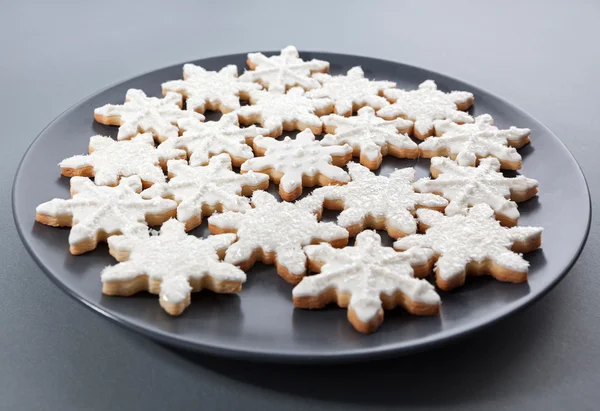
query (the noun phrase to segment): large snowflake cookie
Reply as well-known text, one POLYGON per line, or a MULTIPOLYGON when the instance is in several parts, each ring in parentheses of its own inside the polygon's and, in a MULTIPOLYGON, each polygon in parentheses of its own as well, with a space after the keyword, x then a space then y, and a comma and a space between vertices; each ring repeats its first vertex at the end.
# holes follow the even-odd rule
POLYGON ((328 98, 310 99, 304 95, 304 89, 296 87, 291 89, 285 94, 276 94, 264 91, 255 91, 250 93, 250 101, 251 105, 242 107, 237 111, 240 123, 244 125, 259 124, 267 130, 269 136, 274 137, 280 136, 284 130, 289 131, 310 129, 316 134, 321 134, 324 125, 319 117, 331 113, 333 109, 333 100, 328 98))
POLYGON ((303 248, 308 258, 310 270, 320 274, 305 277, 293 290, 294 306, 301 308, 321 308, 334 301, 341 307, 348 307, 348 319, 357 331, 364 333, 374 332, 383 322, 384 309, 390 310, 399 305, 413 315, 435 315, 439 313, 441 301, 433 286, 425 280, 417 278, 429 274, 434 255, 431 249, 413 248, 401 253, 395 251, 390 247, 382 247, 380 235, 373 231, 365 231, 358 235, 354 246, 336 250, 328 244, 310 245, 303 248))
POLYGON ((446 215, 466 214, 469 207, 482 203, 487 204, 493 209, 496 217, 503 225, 510 226, 516 225, 520 214, 515 203, 528 200, 538 192, 538 184, 536 180, 520 176, 512 178, 504 177, 500 171, 500 162, 495 158, 486 158, 481 160, 478 168, 461 166, 446 157, 434 157, 431 161, 431 173, 435 179, 425 178, 415 181, 414 186, 417 191, 425 193, 437 193, 451 201, 445 210, 446 215))
POLYGON ((240 76, 240 80, 257 82, 267 89, 271 92, 279 93, 283 93, 288 89, 298 86, 306 90, 308 90, 320 87, 320 83, 310 76, 314 73, 321 72, 327 72, 329 69, 329 63, 325 61, 314 59, 310 61, 305 61, 300 58, 297 49, 293 46, 289 46, 281 50, 280 55, 267 57, 261 53, 248 53, 247 63, 251 70, 244 73, 240 76))
POLYGON ((306 257, 302 249, 303 246, 327 241, 335 247, 344 247, 348 241, 348 232, 334 223, 317 222, 323 208, 320 199, 310 196, 293 203, 279 202, 269 193, 257 190, 252 197, 253 208, 244 213, 230 212, 215 214, 208 219, 209 229, 213 234, 228 233, 236 233, 238 240, 226 251, 225 262, 239 266, 245 271, 251 268, 256 261, 261 261, 266 264, 275 264, 279 275, 289 283, 297 284, 306 273, 306 257))
POLYGON ((321 83, 322 87, 307 92, 305 95, 311 98, 324 98, 329 97, 335 102, 334 109, 335 113, 342 116, 350 116, 359 109, 368 106, 379 110, 390 103, 383 96, 383 90, 395 87, 396 83, 389 81, 378 81, 365 79, 363 70, 359 65, 350 69, 345 76, 341 75, 334 76, 324 73, 318 73, 312 76, 321 83))
POLYGON ((231 158, 233 165, 238 167, 244 162, 254 156, 250 146, 255 136, 267 134, 266 130, 253 125, 243 128, 239 127, 238 118, 234 112, 223 115, 218 121, 200 122, 195 119, 186 118, 178 121, 178 126, 183 132, 181 137, 169 140, 162 144, 168 144, 172 147, 185 149, 189 157, 189 163, 193 166, 206 165, 210 157, 222 153, 227 153, 231 158))
POLYGON ((420 156, 426 158, 437 156, 448 156, 455 160, 459 165, 468 166, 475 166, 479 159, 487 157, 494 157, 498 159, 503 169, 519 170, 522 165, 522 158, 516 149, 529 143, 530 129, 511 127, 509 129, 501 130, 494 126, 492 115, 484 114, 475 118, 474 124, 457 124, 448 120, 439 120, 434 122, 438 137, 429 137, 419 145, 420 156))
POLYGON ((279 185, 279 193, 284 200, 291 201, 301 195, 304 186, 309 187, 320 185, 344 184, 350 181, 350 177, 341 167, 350 161, 352 154, 352 148, 348 145, 337 145, 323 146, 309 129, 297 134, 295 140, 287 137, 282 141, 259 136, 255 138, 253 144, 254 150, 258 156, 245 162, 241 167, 241 172, 255 171, 268 174, 273 182, 279 185))
POLYGON ((529 263, 519 254, 535 250, 541 246, 541 236, 543 229, 538 227, 502 227, 498 221, 493 218, 494 211, 486 204, 477 204, 464 215, 446 216, 436 211, 424 209, 417 210, 420 228, 426 233, 411 235, 397 240, 393 246, 398 250, 406 250, 412 247, 427 247, 433 250, 437 259, 435 271, 437 286, 444 290, 449 290, 464 284, 466 275, 476 275, 489 274, 500 281, 518 283, 527 281, 529 263))
POLYGON ((416 233, 417 225, 413 214, 417 208, 422 207, 443 210, 447 204, 447 200, 437 195, 417 193, 413 190, 414 168, 405 168, 394 171, 389 177, 377 176, 361 165, 353 162, 348 164, 349 173, 352 179, 348 184, 341 186, 331 186, 320 188, 314 191, 312 195, 322 200, 326 209, 343 210, 338 217, 338 224, 347 229, 352 237, 367 228, 380 229, 385 229, 391 237, 396 238, 411 234, 416 233))
POLYGON ((159 225, 175 215, 177 203, 171 200, 162 198, 144 199, 139 194, 142 189, 142 182, 138 176, 122 178, 117 187, 97 186, 88 178, 75 176, 70 181, 72 199, 56 199, 40 204, 36 209, 36 221, 48 225, 58 227, 72 227, 69 236, 70 252, 75 255, 84 253, 95 249, 99 241, 105 241, 108 237, 119 234, 134 236, 142 236, 148 231, 148 226, 159 225))
POLYGON ((200 225, 204 216, 209 216, 215 212, 221 212, 225 210, 243 212, 250 209, 249 200, 241 195, 250 196, 255 190, 268 188, 269 179, 266 175, 252 172, 242 175, 233 172, 230 157, 226 154, 221 154, 211 158, 208 165, 203 167, 192 167, 182 160, 173 160, 168 162, 168 172, 171 179, 166 183, 155 184, 141 193, 143 198, 149 198, 160 197, 173 199, 178 203, 177 212, 177 219, 184 224, 187 231, 200 225))
POLYGON ((97 185, 115 186, 121 177, 127 177, 135 175, 139 176, 145 188, 153 184, 166 181, 163 171, 169 159, 186 159, 186 152, 175 148, 169 147, 164 143, 155 149, 154 140, 150 133, 136 135, 130 140, 116 141, 109 137, 97 135, 90 138, 88 155, 76 155, 65 159, 59 163, 63 175, 70 177, 76 176, 93 177, 97 185))
POLYGON ((412 122, 401 118, 388 121, 376 116, 373 107, 364 107, 358 110, 358 116, 345 117, 334 114, 322 117, 325 130, 328 134, 321 140, 322 145, 349 144, 353 149, 353 155, 360 158, 360 163, 372 170, 377 169, 381 164, 383 155, 392 155, 399 158, 417 158, 419 152, 417 144, 413 142, 407 134, 412 128, 412 122))
POLYGON ((447 93, 438 90, 435 81, 427 80, 419 85, 418 89, 409 91, 398 89, 388 89, 384 91, 385 97, 393 103, 380 109, 377 114, 383 118, 390 119, 400 117, 414 121, 413 135, 422 140, 434 133, 434 120, 447 119, 457 123, 472 123, 473 119, 466 111, 473 103, 474 98, 472 93, 461 91, 454 91, 447 93))
POLYGON ((204 121, 204 116, 191 110, 182 110, 182 96, 177 93, 167 93, 164 98, 148 97, 142 90, 134 89, 129 89, 126 94, 125 103, 121 105, 107 104, 94 110, 94 117, 97 122, 107 125, 120 126, 117 135, 118 140, 130 139, 139 133, 152 133, 157 142, 162 142, 169 138, 177 137, 179 133, 176 121, 182 118, 194 118, 200 121, 204 121))
POLYGON ((158 235, 147 234, 141 237, 115 236, 108 239, 110 253, 119 261, 117 265, 106 267, 102 272, 103 293, 107 295, 129 296, 141 291, 147 291, 153 294, 159 294, 159 303, 168 314, 179 315, 190 305, 190 293, 207 289, 217 293, 234 293, 240 291, 246 279, 245 273, 234 265, 220 261, 219 257, 235 240, 235 235, 227 234, 212 236, 202 239, 186 234, 183 224, 175 220, 169 220, 163 224, 158 235))
POLYGON ((199 66, 192 64, 184 64, 183 69, 183 80, 172 80, 162 84, 162 89, 164 96, 169 92, 175 92, 181 94, 186 100, 186 110, 193 110, 203 114, 206 110, 217 110, 223 113, 234 111, 240 107, 240 100, 249 100, 249 91, 263 88, 258 84, 238 79, 238 71, 236 65, 229 65, 218 71, 209 71, 199 66))

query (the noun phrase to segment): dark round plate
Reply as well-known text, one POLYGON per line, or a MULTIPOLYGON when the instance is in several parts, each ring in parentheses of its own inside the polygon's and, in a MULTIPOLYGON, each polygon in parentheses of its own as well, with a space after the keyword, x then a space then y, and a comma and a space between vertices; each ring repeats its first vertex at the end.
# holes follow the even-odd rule
MULTIPOLYGON (((468 90, 475 94, 474 114, 490 113, 500 128, 512 125, 532 128, 532 144, 520 150, 524 157, 522 173, 540 181, 540 196, 520 205, 522 225, 544 226, 543 249, 526 255, 531 264, 529 283, 518 285, 501 283, 488 278, 470 278, 465 286, 451 293, 442 293, 443 306, 440 317, 420 318, 411 316, 398 309, 386 312, 383 326, 374 334, 365 336, 355 332, 346 319, 346 310, 333 307, 319 311, 295 310, 290 300, 292 287, 277 276, 273 267, 259 264, 252 269, 241 293, 227 296, 203 292, 193 296, 192 304, 180 318, 169 317, 160 307, 156 296, 143 293, 128 298, 103 296, 101 292, 100 271, 107 265, 115 263, 104 244, 94 251, 80 256, 69 255, 67 240, 69 229, 58 229, 34 223, 35 206, 52 198, 69 198, 68 179, 61 176, 57 163, 65 157, 87 152, 88 138, 96 134, 116 136, 117 128, 100 125, 93 120, 93 109, 107 103, 122 103, 127 89, 140 88, 150 95, 160 96, 162 82, 182 77, 182 65, 178 64, 136 77, 99 92, 70 108, 44 129, 27 151, 16 174, 13 190, 13 207, 16 225, 25 245, 35 260, 53 281, 69 294, 89 307, 119 323, 163 342, 210 353, 240 358, 279 361, 312 362, 357 360, 410 352, 443 343, 486 326, 536 301, 564 277, 577 258, 585 242, 589 228, 591 207, 588 189, 583 175, 575 160, 559 139, 535 119, 513 105, 479 88, 431 71, 394 62, 356 56, 325 53, 303 53, 304 58, 317 58, 330 61, 332 74, 339 74, 360 64, 369 78, 395 80, 400 88, 413 88, 426 79, 434 79, 442 90, 468 90)), ((387 157, 379 171, 386 176, 397 167, 416 166, 418 177, 428 175, 429 160, 400 160, 387 157)), ((231 63, 245 68, 246 54, 238 54, 200 60, 193 62, 213 71, 231 63)), ((193 233, 207 235, 206 222, 193 233)), ((326 219, 335 219, 335 213, 326 213, 326 219)), ((389 245, 392 241, 383 235, 389 245)))

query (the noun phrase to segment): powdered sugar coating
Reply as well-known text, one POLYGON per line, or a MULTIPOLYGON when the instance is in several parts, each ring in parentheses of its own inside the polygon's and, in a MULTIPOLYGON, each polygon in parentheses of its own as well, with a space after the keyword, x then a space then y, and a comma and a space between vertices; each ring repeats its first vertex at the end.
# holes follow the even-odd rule
POLYGON ((221 154, 211 158, 208 165, 203 167, 192 167, 182 160, 173 160, 168 162, 168 171, 171 179, 166 183, 157 184, 145 190, 141 194, 143 198, 161 197, 174 199, 178 203, 177 212, 177 219, 186 225, 188 230, 194 227, 189 225, 191 219, 201 217, 206 213, 202 210, 207 206, 214 208, 218 207, 224 210, 243 212, 250 209, 249 200, 241 196, 243 187, 256 187, 268 184, 268 176, 252 172, 242 175, 233 172, 230 157, 226 154, 221 154))
POLYGON ((314 59, 310 61, 305 61, 300 58, 297 49, 293 46, 289 46, 281 50, 280 55, 267 57, 261 53, 248 53, 248 63, 254 70, 244 72, 240 77, 240 80, 247 81, 258 82, 271 92, 278 93, 285 93, 286 89, 297 86, 301 87, 306 90, 308 90, 320 87, 320 83, 312 77, 311 79, 311 74, 317 72, 327 72, 329 69, 329 63, 325 61, 314 59))
POLYGON ((146 219, 149 215, 161 215, 174 211, 177 205, 174 201, 162 198, 144 199, 138 194, 142 189, 142 184, 139 176, 123 177, 117 187, 97 186, 89 178, 81 177, 74 177, 70 179, 71 191, 75 195, 70 199, 54 199, 38 206, 35 211, 42 215, 53 217, 72 217, 69 244, 73 246, 87 240, 95 240, 100 233, 105 233, 109 236, 117 234, 123 234, 131 236, 143 236, 148 230, 146 219))
POLYGON ((262 126, 268 130, 270 136, 279 136, 283 130, 302 130, 306 128, 316 129, 320 132, 323 123, 317 114, 322 115, 330 113, 334 103, 330 98, 310 99, 305 96, 302 88, 296 87, 291 89, 285 94, 276 94, 264 91, 254 91, 250 93, 250 105, 241 107, 237 112, 242 124, 252 124, 256 118, 262 126))
POLYGON ((482 203, 490 206, 496 214, 502 215, 514 220, 518 219, 520 215, 515 202, 509 200, 512 191, 526 192, 537 187, 539 183, 535 180, 521 176, 513 178, 504 177, 500 171, 500 162, 495 158, 483 158, 477 168, 460 166, 448 158, 434 157, 431 161, 431 167, 442 173, 436 179, 422 178, 414 183, 415 189, 420 192, 434 192, 439 193, 450 201, 445 210, 446 215, 466 214, 469 207, 482 203))
POLYGON ((394 118, 401 117, 414 121, 414 132, 417 137, 422 138, 431 135, 434 128, 434 120, 446 119, 459 123, 472 123, 473 119, 469 114, 457 108, 457 104, 471 105, 469 103, 474 98, 470 92, 456 91, 445 93, 438 90, 436 83, 432 80, 427 80, 418 86, 417 90, 388 89, 384 91, 385 97, 394 103, 379 110, 376 114, 384 118, 394 118))
POLYGON ((235 240, 235 234, 223 234, 202 239, 186 234, 183 224, 175 220, 169 220, 162 225, 159 235, 150 236, 147 232, 145 236, 136 237, 120 236, 115 236, 108 239, 108 243, 112 253, 127 255, 126 261, 105 268, 102 272, 101 278, 103 283, 127 281, 146 275, 149 280, 160 281, 160 299, 165 302, 177 304, 183 302, 189 295, 192 290, 189 279, 199 280, 208 276, 217 281, 245 282, 246 274, 238 268, 230 264, 219 260, 218 251, 223 250, 230 246, 235 240))
POLYGON ((262 88, 259 84, 239 80, 237 66, 233 65, 226 66, 219 71, 209 71, 199 66, 192 64, 184 64, 183 73, 184 80, 172 80, 162 84, 163 95, 169 92, 176 92, 182 94, 186 100, 186 109, 204 113, 207 108, 217 110, 226 113, 236 110, 240 107, 240 98, 247 101, 250 90, 257 90, 262 88))
POLYGON ((464 215, 446 216, 436 211, 424 209, 417 210, 417 216, 420 221, 429 227, 425 234, 415 234, 397 240, 393 246, 398 250, 404 250, 414 247, 427 247, 432 249, 439 257, 436 264, 438 275, 446 281, 463 274, 469 262, 480 262, 491 261, 506 269, 526 273, 530 264, 520 255, 510 250, 515 242, 527 242, 541 235, 543 229, 538 227, 502 227, 493 217, 493 210, 486 204, 477 204, 464 215))
POLYGON ((317 73, 312 76, 321 83, 322 87, 307 92, 306 96, 310 98, 331 98, 335 103, 334 110, 338 115, 349 116, 355 111, 362 107, 367 106, 377 109, 380 109, 390 103, 381 95, 385 89, 396 87, 396 83, 389 81, 377 81, 364 78, 364 72, 359 65, 348 70, 347 75, 340 75, 334 76, 324 73, 317 73))
POLYGON ((173 138, 178 136, 177 120, 183 118, 194 118, 200 121, 204 121, 204 116, 193 111, 181 109, 182 103, 182 96, 177 93, 167 93, 164 98, 148 97, 142 90, 134 89, 129 89, 126 94, 126 102, 121 105, 107 104, 94 110, 95 119, 103 124, 120 125, 117 138, 119 140, 129 139, 140 133, 151 132, 157 141, 162 142, 169 138, 173 138))
POLYGON ((338 292, 351 294, 348 309, 353 310, 361 322, 370 322, 382 309, 381 294, 393 296, 401 292, 413 301, 436 305, 441 303, 440 298, 431 284, 425 280, 415 278, 412 266, 423 265, 430 261, 434 255, 431 249, 413 248, 399 254, 390 247, 382 247, 381 238, 375 231, 364 231, 358 235, 354 246, 337 249, 328 244, 310 245, 303 248, 308 259, 324 263, 319 274, 305 277, 293 290, 293 297, 318 296, 333 288, 338 292))
POLYGON ((236 159, 237 167, 242 162, 253 157, 253 151, 249 145, 256 136, 266 134, 266 130, 253 125, 245 128, 240 129, 237 114, 229 113, 222 116, 218 121, 200 122, 195 119, 186 118, 178 121, 178 126, 183 132, 181 137, 169 140, 162 144, 169 144, 177 148, 184 148, 189 156, 189 163, 193 166, 206 165, 210 157, 218 154, 225 153, 229 154, 232 159, 236 159))
POLYGON ((412 126, 412 122, 400 118, 388 121, 376 116, 373 107, 364 107, 358 110, 358 116, 346 117, 332 114, 321 118, 326 128, 335 128, 334 134, 327 134, 321 141, 322 145, 348 144, 353 148, 354 153, 358 152, 370 161, 380 161, 382 153, 394 152, 394 149, 417 151, 419 147, 405 134, 412 126))
POLYGON ((259 136, 254 139, 254 146, 267 151, 262 156, 251 159, 242 164, 241 172, 252 171, 261 172, 269 169, 283 174, 279 183, 285 192, 291 192, 302 186, 303 176, 314 176, 318 174, 325 176, 335 181, 343 183, 350 181, 349 175, 339 167, 332 165, 332 156, 346 156, 353 151, 349 145, 339 145, 323 146, 320 142, 315 140, 314 134, 309 130, 304 130, 293 139, 286 137, 283 141, 259 136))
POLYGON ((441 120, 434 122, 438 137, 429 137, 419 145, 421 152, 428 151, 441 155, 445 153, 456 160, 459 165, 466 166, 475 166, 477 159, 493 156, 503 162, 521 163, 522 159, 516 149, 509 146, 513 144, 520 146, 529 138, 530 129, 511 127, 505 130, 500 130, 493 125, 493 118, 488 113, 475 117, 475 124, 464 124, 460 125, 448 120, 441 120))
POLYGON ((87 167, 93 167, 94 184, 113 186, 117 184, 120 178, 136 175, 140 177, 142 181, 150 185, 156 183, 165 181, 165 176, 160 165, 170 159, 185 158, 185 151, 167 147, 164 143, 155 149, 152 133, 146 133, 135 136, 130 140, 116 141, 109 137, 97 135, 91 137, 89 142, 90 154, 86 155, 78 155, 67 158, 60 162, 59 166, 64 169, 81 169, 87 167))
POLYGON ((214 226, 227 231, 236 231, 238 240, 226 252, 225 261, 237 265, 249 260, 255 251, 260 250, 264 253, 275 253, 277 257, 277 264, 287 269, 292 276, 304 276, 306 269, 306 257, 301 247, 317 242, 330 242, 342 239, 347 239, 348 235, 346 230, 332 223, 318 222, 317 217, 322 207, 320 199, 310 196, 294 203, 284 202, 279 202, 269 193, 262 191, 255 191, 252 197, 253 208, 244 213, 228 212, 213 215, 208 219, 209 227, 214 226))
POLYGON ((358 225, 368 225, 369 217, 386 220, 385 226, 388 231, 397 230, 405 234, 414 234, 417 227, 413 214, 417 207, 431 207, 442 208, 447 205, 447 200, 437 195, 416 193, 411 185, 414 180, 414 168, 397 169, 388 177, 378 176, 359 164, 352 162, 347 165, 352 181, 342 186, 328 186, 314 190, 312 195, 323 200, 338 200, 343 202, 344 210, 338 216, 337 221, 339 225, 345 228, 358 225))

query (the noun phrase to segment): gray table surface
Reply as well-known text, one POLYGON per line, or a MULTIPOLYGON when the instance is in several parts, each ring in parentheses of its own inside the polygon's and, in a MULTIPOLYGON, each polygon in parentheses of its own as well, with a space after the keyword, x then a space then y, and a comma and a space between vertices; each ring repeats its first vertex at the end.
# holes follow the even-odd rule
POLYGON ((599 138, 600 53, 596 41, 600 36, 600 2, 500 2, 495 7, 483 2, 344 2, 304 1, 285 6, 277 2, 239 1, 183 2, 147 1, 136 4, 122 0, 97 2, 2 2, 0 16, 0 120, 3 146, 0 167, 0 238, 0 409, 6 410, 257 409, 304 409, 323 410, 444 408, 462 410, 552 409, 591 410, 600 408, 600 311, 599 240, 595 215, 587 247, 567 278, 539 303, 486 330, 444 348, 395 360, 356 365, 318 367, 267 366, 181 353, 119 327, 80 305, 54 286, 30 258, 17 236, 12 218, 10 191, 15 170, 24 151, 42 128, 66 108, 91 93, 113 83, 162 66, 216 55, 278 48, 294 43, 299 49, 331 51, 391 59, 433 69, 487 89, 520 106, 554 131, 574 154, 586 174, 595 208, 600 199, 599 138))

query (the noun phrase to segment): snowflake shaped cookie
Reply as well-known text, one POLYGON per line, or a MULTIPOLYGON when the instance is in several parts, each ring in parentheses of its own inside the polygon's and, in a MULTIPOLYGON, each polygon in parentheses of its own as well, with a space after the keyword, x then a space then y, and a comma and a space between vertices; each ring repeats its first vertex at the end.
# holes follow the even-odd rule
POLYGON ((319 117, 331 113, 333 108, 333 101, 327 98, 317 99, 309 99, 304 94, 304 90, 296 87, 291 89, 285 94, 276 94, 264 91, 255 91, 250 93, 250 105, 242 107, 237 111, 240 123, 244 125, 259 124, 267 130, 269 136, 274 137, 280 136, 284 130, 289 131, 310 129, 316 134, 321 134, 323 125, 319 117))
POLYGON ((353 162, 348 164, 348 168, 352 181, 343 186, 330 186, 317 189, 313 192, 313 196, 321 199, 326 209, 343 210, 337 220, 339 225, 347 229, 352 237, 367 228, 385 229, 391 237, 396 238, 411 234, 416 233, 417 225, 413 214, 418 207, 425 207, 440 210, 444 209, 448 202, 444 198, 437 195, 416 193, 411 185, 414 180, 414 168, 405 168, 394 171, 389 177, 377 176, 361 165, 353 162))
POLYGON ((247 63, 251 70, 244 73, 240 76, 240 80, 256 82, 260 83, 263 87, 271 92, 278 93, 285 93, 286 90, 296 86, 308 90, 320 87, 320 83, 310 76, 312 73, 321 72, 327 72, 329 69, 329 63, 325 61, 314 59, 310 61, 305 61, 300 58, 297 49, 293 46, 289 46, 281 50, 280 55, 267 57, 261 53, 248 53, 247 63))
POLYGON ((233 265, 220 261, 219 257, 235 240, 235 234, 223 234, 202 239, 186 234, 183 224, 175 220, 169 220, 163 224, 158 235, 146 235, 141 237, 115 236, 108 239, 110 253, 119 261, 117 265, 106 267, 102 272, 103 293, 107 295, 129 296, 141 291, 148 291, 154 294, 159 294, 159 303, 168 314, 179 315, 190 305, 190 293, 207 289, 217 293, 234 293, 239 291, 246 279, 245 273, 233 265))
POLYGON ((457 124, 448 120, 434 121, 437 137, 429 137, 419 145, 420 156, 426 158, 437 156, 448 156, 455 160, 459 165, 468 166, 475 166, 479 159, 487 157, 494 157, 498 159, 503 169, 519 170, 522 165, 522 158, 516 149, 521 147, 529 142, 530 129, 511 127, 503 131, 493 125, 493 118, 488 114, 484 114, 475 118, 475 124, 457 124))
POLYGON ((312 76, 321 83, 322 87, 307 92, 306 96, 312 98, 331 98, 334 102, 334 112, 339 115, 349 117, 354 112, 363 107, 368 106, 379 110, 390 103, 383 96, 383 90, 395 87, 396 83, 389 81, 378 81, 365 79, 363 70, 359 65, 350 69, 345 76, 341 75, 334 76, 324 73, 317 73, 312 76))
POLYGON ((127 177, 135 175, 140 177, 144 187, 148 187, 156 183, 165 181, 163 170, 166 166, 166 162, 170 159, 186 159, 185 151, 167 147, 164 143, 155 149, 152 133, 138 134, 130 140, 116 141, 109 137, 97 135, 90 138, 88 155, 76 155, 65 159, 59 163, 63 175, 70 177, 76 176, 93 177, 97 185, 115 186, 121 177, 127 177))
POLYGON ((420 226, 426 234, 415 234, 397 240, 393 246, 398 250, 406 250, 412 247, 427 247, 432 249, 436 255, 436 283, 442 290, 449 290, 464 284, 466 275, 474 275, 489 274, 500 281, 517 283, 526 282, 529 264, 520 254, 540 248, 542 228, 536 227, 502 227, 498 221, 493 218, 494 212, 487 204, 477 204, 464 215, 445 216, 437 211, 422 209, 416 211, 420 226))
POLYGON ((349 232, 333 223, 317 222, 322 210, 321 200, 310 196, 293 203, 279 202, 269 193, 257 190, 252 197, 253 208, 244 213, 228 212, 211 216, 208 220, 210 232, 214 234, 227 233, 236 233, 238 240, 226 251, 225 262, 239 266, 245 271, 251 268, 256 261, 261 261, 266 264, 275 264, 279 275, 289 283, 297 284, 306 273, 306 257, 301 247, 325 241, 336 247, 346 246, 349 232))
POLYGON ((224 153, 229 155, 234 166, 238 167, 247 160, 254 157, 251 145, 254 137, 266 134, 266 130, 253 125, 249 127, 241 128, 238 122, 238 116, 234 113, 224 114, 218 121, 199 122, 195 119, 184 118, 178 121, 179 129, 184 132, 181 137, 167 140, 164 144, 170 147, 184 149, 188 155, 190 165, 195 166, 206 165, 212 156, 224 153))
POLYGON ((250 209, 249 200, 241 195, 251 195, 253 191, 268 188, 269 179, 266 175, 252 172, 242 175, 233 172, 230 157, 226 154, 221 154, 211 158, 208 165, 203 167, 192 167, 182 160, 173 160, 168 162, 169 182, 156 184, 140 193, 143 198, 149 198, 160 197, 173 199, 178 203, 177 212, 177 219, 184 224, 187 231, 200 225, 204 216, 209 216, 215 212, 230 211, 238 211, 243 212, 250 209))
POLYGON ((358 235, 354 246, 336 250, 328 244, 310 245, 304 248, 311 271, 320 272, 320 274, 305 277, 293 290, 294 306, 301 308, 321 308, 334 301, 341 307, 348 307, 348 319, 357 331, 364 333, 374 332, 383 322, 384 309, 390 310, 399 305, 414 315, 435 315, 439 313, 441 301, 433 286, 425 280, 414 277, 428 275, 434 255, 431 249, 413 248, 399 254, 390 247, 382 247, 380 235, 373 231, 365 231, 358 235))
POLYGON ((494 210, 496 218, 500 221, 502 225, 513 226, 517 224, 519 215, 516 202, 526 201, 537 193, 538 181, 520 175, 514 178, 504 177, 500 171, 500 162, 495 158, 486 158, 481 160, 478 168, 461 166, 446 157, 434 157, 431 161, 431 172, 435 179, 425 178, 415 181, 414 186, 417 191, 425 193, 437 193, 451 201, 445 210, 445 215, 466 214, 469 207, 482 203, 487 204, 494 210))
POLYGON ((72 227, 69 236, 70 252, 75 255, 84 253, 95 249, 99 241, 104 241, 112 235, 123 234, 131 236, 142 236, 148 231, 148 226, 159 225, 175 215, 177 203, 171 200, 159 198, 143 199, 140 195, 142 188, 142 183, 139 177, 135 176, 122 178, 117 187, 97 186, 88 178, 75 176, 70 181, 72 199, 56 199, 40 204, 36 209, 36 221, 48 225, 58 227, 72 227))
POLYGON ((412 120, 414 124, 413 135, 422 140, 434 133, 434 120, 447 119, 457 123, 472 123, 473 119, 466 111, 473 103, 473 94, 461 91, 454 91, 447 93, 438 90, 435 81, 427 80, 419 85, 418 89, 409 91, 397 89, 388 89, 384 91, 385 97, 393 103, 379 110, 376 114, 386 119, 393 119, 399 117, 412 120))
POLYGON ((322 145, 349 144, 353 149, 353 155, 360 158, 360 163, 372 170, 379 168, 383 156, 388 154, 400 158, 417 158, 419 150, 417 145, 405 134, 412 129, 412 122, 401 118, 388 121, 376 116, 373 107, 364 107, 357 111, 359 116, 345 117, 334 114, 322 117, 325 130, 328 134, 321 140, 322 145))
POLYGON ((255 171, 268 174, 273 182, 279 185, 279 193, 284 200, 291 201, 301 195, 304 186, 344 184, 350 181, 350 176, 341 168, 352 158, 352 148, 348 145, 337 145, 323 146, 309 129, 297 134, 295 140, 287 137, 282 141, 259 136, 254 139, 253 146, 258 156, 245 162, 241 167, 241 172, 255 171))
POLYGON ((184 118, 194 118, 200 121, 204 121, 204 116, 193 111, 181 109, 182 103, 182 96, 177 93, 167 93, 164 98, 148 97, 142 90, 134 89, 129 89, 126 94, 125 104, 119 105, 107 104, 94 110, 94 117, 97 122, 107 125, 119 126, 117 140, 124 140, 129 139, 140 133, 150 132, 158 142, 162 142, 169 138, 173 138, 178 136, 177 120, 184 118))
POLYGON ((259 84, 246 81, 239 80, 237 66, 229 65, 218 71, 209 71, 199 66, 192 64, 184 64, 183 73, 184 80, 175 80, 166 82, 161 85, 164 96, 169 92, 175 92, 181 94, 186 100, 186 108, 203 114, 207 110, 217 110, 223 113, 231 112, 240 108, 240 100, 249 100, 249 91, 263 88, 259 84))

